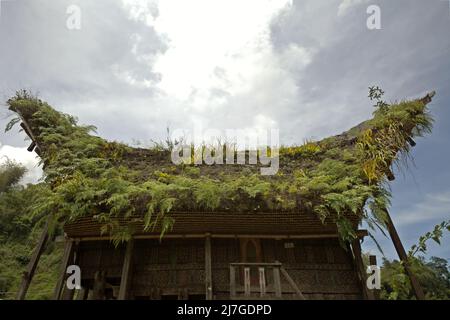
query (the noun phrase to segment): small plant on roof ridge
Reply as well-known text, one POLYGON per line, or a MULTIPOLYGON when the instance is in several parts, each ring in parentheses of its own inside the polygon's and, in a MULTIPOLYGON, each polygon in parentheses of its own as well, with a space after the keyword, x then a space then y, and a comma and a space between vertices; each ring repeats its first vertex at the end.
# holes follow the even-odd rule
POLYGON ((373 106, 379 110, 384 113, 388 111, 388 104, 384 101, 382 100, 382 96, 383 96, 385 92, 380 88, 377 86, 371 86, 373 87, 369 87, 369 97, 371 101, 376 100, 376 104, 373 106))

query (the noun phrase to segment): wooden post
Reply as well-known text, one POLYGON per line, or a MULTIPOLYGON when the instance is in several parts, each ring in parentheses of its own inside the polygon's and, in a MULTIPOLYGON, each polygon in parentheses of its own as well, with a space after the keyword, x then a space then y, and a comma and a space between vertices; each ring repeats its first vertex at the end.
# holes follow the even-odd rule
POLYGON ((103 271, 97 271, 95 274, 94 279, 93 290, 91 298, 93 300, 104 300, 105 298, 105 284, 106 286, 105 279, 105 272, 103 271))
POLYGON ((250 267, 244 267, 244 295, 246 296, 250 296, 251 292, 251 284, 250 271, 250 267))
POLYGON ((76 300, 87 300, 87 299, 89 292, 89 288, 86 288, 84 287, 80 289, 77 294, 76 300))
POLYGON ((21 300, 25 299, 28 289, 35 272, 37 265, 42 254, 49 236, 48 231, 48 226, 50 218, 49 218, 45 225, 37 246, 34 251, 26 270, 22 276, 22 281, 17 296, 17 300, 21 300))
POLYGON ((258 268, 259 272, 259 278, 260 292, 260 296, 263 297, 266 295, 266 284, 265 269, 264 267, 260 267, 258 268))
POLYGON ((373 300, 375 299, 373 294, 374 293, 369 290, 368 290, 366 282, 367 278, 366 269, 365 271, 364 264, 362 258, 362 254, 361 250, 360 241, 359 239, 355 239, 352 243, 352 247, 353 251, 354 259, 356 266, 361 282, 361 283, 363 290, 364 296, 365 296, 367 300, 373 300))
POLYGON ((230 266, 230 298, 233 299, 236 297, 236 275, 235 266, 231 265, 230 266))
MULTIPOLYGON (((67 272, 67 267, 72 264, 77 265, 79 260, 78 253, 79 243, 80 242, 76 241, 72 244, 72 249, 69 257, 69 261, 66 266, 64 272, 64 283, 65 284, 68 277, 69 276, 65 273, 67 272)), ((75 293, 77 289, 70 289, 65 285, 64 285, 62 291, 60 298, 62 300, 73 300, 75 293)))
MULTIPOLYGON (((369 264, 372 266, 377 266, 377 259, 375 255, 370 255, 369 258, 369 264)), ((381 299, 380 298, 380 290, 378 289, 374 289, 374 298, 377 300, 381 299)))
POLYGON ((212 269, 211 248, 211 236, 210 234, 206 234, 205 241, 205 294, 206 300, 212 300, 213 296, 212 289, 212 269))
POLYGON ((305 298, 304 296, 293 279, 290 276, 287 272, 282 266, 280 269, 280 270, 282 274, 286 279, 290 285, 296 292, 297 296, 302 300, 305 300, 305 298))
POLYGON ((65 244, 64 253, 61 265, 59 277, 54 291, 54 300, 59 300, 63 291, 65 285, 66 273, 67 268, 71 261, 73 257, 73 240, 66 240, 65 244))
POLYGON ((60 300, 73 300, 75 293, 76 289, 69 289, 65 286, 64 286, 60 300))
POLYGON ((387 209, 385 211, 387 219, 387 225, 388 231, 393 242, 395 248, 399 257, 403 264, 405 271, 409 278, 415 295, 418 300, 424 300, 425 298, 422 288, 420 284, 411 269, 409 264, 408 257, 399 236, 387 209))
POLYGON ((274 285, 275 295, 277 298, 281 298, 282 296, 281 284, 280 271, 279 266, 275 266, 273 267, 273 271, 274 285))
POLYGON ((127 243, 122 271, 120 287, 119 291, 118 300, 124 300, 128 298, 128 291, 130 286, 131 278, 131 273, 130 271, 132 267, 133 262, 134 240, 135 239, 130 239, 127 243))

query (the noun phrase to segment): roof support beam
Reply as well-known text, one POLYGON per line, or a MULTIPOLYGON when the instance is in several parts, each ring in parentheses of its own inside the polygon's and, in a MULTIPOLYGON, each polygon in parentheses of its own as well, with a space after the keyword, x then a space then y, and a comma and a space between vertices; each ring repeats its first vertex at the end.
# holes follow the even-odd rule
MULTIPOLYGON (((335 233, 329 234, 303 234, 298 235, 264 234, 210 234, 209 236, 212 238, 250 238, 273 239, 314 239, 335 238, 339 238, 339 234, 335 233)), ((204 238, 207 236, 204 234, 166 234, 163 239, 181 239, 204 238)), ((81 241, 97 241, 99 240, 110 241, 112 237, 106 236, 86 236, 84 237, 74 237, 72 238, 81 241)), ((160 234, 150 234, 146 235, 142 234, 143 235, 135 235, 134 238, 135 240, 140 239, 160 239, 160 234)), ((368 234, 367 230, 357 230, 357 237, 361 239, 367 236, 368 234)))
POLYGON ((131 270, 133 266, 134 241, 133 237, 127 243, 122 271, 120 287, 118 296, 118 300, 126 300, 128 297, 128 293, 131 281, 131 270))
POLYGON ((206 300, 211 300, 213 299, 212 288, 212 270, 211 249, 211 235, 206 233, 205 238, 205 284, 206 296, 206 300))
POLYGON ((406 252, 398 234, 393 222, 387 209, 385 211, 387 219, 387 225, 388 231, 393 242, 395 248, 399 257, 402 262, 405 271, 409 278, 415 295, 418 300, 424 300, 425 298, 422 288, 420 284, 411 269, 406 252))
POLYGON ((375 298, 373 292, 367 288, 367 276, 366 272, 362 258, 362 254, 361 250, 360 241, 359 239, 355 239, 352 243, 352 249, 355 263, 360 279, 364 295, 367 300, 374 300, 375 298))
MULTIPOLYGON (((377 257, 374 255, 370 255, 369 258, 369 265, 373 266, 377 266, 377 257)), ((380 294, 381 290, 379 289, 373 289, 374 293, 374 296, 376 300, 380 300, 380 294)))
POLYGON ((27 123, 21 115, 19 113, 19 117, 20 115, 22 121, 20 124, 21 127, 29 137, 32 141, 32 142, 28 148, 26 149, 30 152, 32 152, 35 148, 37 154, 40 155, 40 149, 38 145, 37 146, 37 141, 30 128, 27 123))
POLYGON ((23 274, 22 278, 22 282, 17 295, 17 300, 24 300, 38 264, 40 258, 43 252, 49 236, 48 231, 48 221, 47 221, 42 232, 39 242, 37 246, 34 251, 26 270, 23 274))
MULTIPOLYGON (((72 240, 67 239, 65 243, 64 253, 62 262, 59 276, 58 281, 55 288, 54 295, 54 300, 58 300, 61 299, 61 295, 64 290, 65 284, 67 267, 70 265, 73 260, 74 252, 73 248, 74 246, 74 241, 72 240)), ((67 299, 71 296, 66 294, 67 299)), ((73 290, 75 289, 71 290, 69 291, 75 291, 73 290)))

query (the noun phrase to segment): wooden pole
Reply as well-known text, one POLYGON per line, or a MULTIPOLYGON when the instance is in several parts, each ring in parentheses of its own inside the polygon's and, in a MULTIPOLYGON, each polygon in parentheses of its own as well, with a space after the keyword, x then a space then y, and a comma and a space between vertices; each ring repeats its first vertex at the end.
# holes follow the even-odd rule
POLYGON ((105 298, 105 272, 103 271, 97 271, 94 276, 93 292, 92 293, 91 300, 104 300, 105 298))
MULTIPOLYGON (((272 234, 270 235, 264 234, 210 234, 211 238, 232 239, 248 238, 271 239, 318 239, 339 238, 339 234, 335 233, 326 233, 322 234, 311 234, 307 235, 285 234, 272 234)), ((204 238, 206 234, 202 233, 197 234, 168 234, 163 237, 166 239, 183 239, 204 238)), ((95 236, 75 237, 74 240, 85 241, 111 241, 112 237, 104 235, 106 236, 95 236)), ((140 235, 135 235, 134 239, 160 239, 160 234, 142 234, 140 235)), ((368 235, 368 230, 356 230, 358 238, 362 238, 368 235)))
POLYGON ((65 286, 64 286, 60 300, 73 300, 75 293, 76 289, 69 289, 65 286))
POLYGON ((244 295, 248 297, 251 295, 251 282, 250 271, 250 267, 245 267, 244 270, 244 295))
POLYGON ((205 284, 206 296, 206 300, 212 300, 213 296, 212 291, 212 269, 211 248, 211 238, 210 234, 207 234, 205 238, 205 284))
POLYGON ((409 264, 408 257, 395 227, 389 213, 387 209, 385 211, 387 219, 387 225, 388 231, 393 242, 395 248, 399 257, 403 264, 405 271, 409 278, 415 295, 418 300, 424 300, 425 298, 422 288, 420 284, 411 269, 409 264))
POLYGON ((274 285, 275 297, 277 298, 281 298, 282 296, 281 282, 280 273, 280 267, 278 266, 274 266, 273 269, 273 275, 274 285))
POLYGON ((281 273, 286 279, 290 285, 295 291, 297 295, 301 300, 305 300, 305 298, 304 296, 293 279, 290 276, 287 272, 282 266, 280 269, 281 273))
MULTIPOLYGON (((74 265, 78 265, 79 263, 79 255, 78 251, 79 247, 79 242, 77 241, 73 241, 72 248, 69 259, 69 262, 67 263, 65 272, 67 273, 67 267, 72 264, 74 265)), ((73 300, 76 290, 80 291, 82 289, 69 289, 66 284, 63 288, 60 299, 63 300, 73 300)), ((66 273, 65 275, 65 283, 67 280, 68 275, 66 273)))
POLYGON ((64 289, 66 277, 66 271, 68 266, 71 262, 73 257, 73 240, 66 240, 65 245, 64 253, 61 265, 60 273, 57 284, 56 284, 54 292, 54 300, 59 300, 64 289))
POLYGON ((134 243, 134 239, 132 239, 127 242, 127 244, 122 271, 122 273, 120 287, 119 291, 118 300, 126 300, 128 297, 128 293, 131 281, 131 272, 133 259, 134 243))
POLYGON ((86 300, 87 294, 88 296, 89 289, 87 288, 82 287, 80 290, 79 289, 76 297, 76 300, 86 300))
MULTIPOLYGON (((372 266, 377 266, 377 259, 375 255, 370 255, 369 258, 369 264, 372 266)), ((377 300, 381 299, 380 298, 380 289, 374 289, 374 298, 377 300)))
POLYGON ((260 293, 260 297, 264 297, 266 294, 266 285, 265 268, 263 267, 259 267, 258 269, 259 273, 259 277, 260 293))
POLYGON ((42 254, 49 236, 48 231, 48 227, 49 221, 47 220, 43 230, 37 246, 34 251, 26 270, 22 276, 22 280, 21 285, 18 292, 17 297, 18 300, 24 300, 30 284, 35 272, 37 265, 42 254))
POLYGON ((366 272, 362 258, 362 254, 361 250, 360 241, 359 239, 355 239, 352 243, 352 248, 354 256, 354 260, 356 265, 361 282, 363 290, 363 292, 367 300, 375 300, 375 298, 373 294, 367 287, 367 276, 366 272))
POLYGON ((234 299, 236 296, 236 271, 235 266, 231 265, 230 266, 230 299, 234 299))

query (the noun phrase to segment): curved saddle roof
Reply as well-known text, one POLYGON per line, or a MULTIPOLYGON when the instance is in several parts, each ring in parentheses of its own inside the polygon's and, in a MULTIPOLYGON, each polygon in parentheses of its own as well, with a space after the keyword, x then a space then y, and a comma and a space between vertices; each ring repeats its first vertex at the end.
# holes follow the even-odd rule
POLYGON ((45 102, 24 92, 20 92, 8 101, 9 108, 19 116, 11 122, 8 129, 18 122, 32 141, 29 151, 35 150, 44 164, 45 180, 48 191, 36 208, 54 215, 56 219, 66 222, 66 231, 74 236, 106 234, 125 241, 132 234, 158 233, 171 231, 181 233, 210 231, 216 228, 220 232, 243 232, 243 228, 255 233, 270 232, 270 224, 275 228, 274 232, 304 233, 336 230, 345 241, 354 238, 357 225, 363 218, 371 225, 383 225, 383 209, 389 204, 389 194, 385 181, 394 179, 391 167, 415 145, 414 138, 430 131, 432 122, 426 106, 434 96, 433 92, 420 99, 390 105, 387 109, 374 111, 374 117, 339 135, 297 146, 281 147, 279 151, 279 172, 272 176, 260 175, 260 165, 214 165, 172 164, 169 149, 154 148, 148 149, 130 147, 124 144, 108 141, 92 134, 93 126, 79 126, 74 117, 58 112, 45 102), (251 228, 250 218, 241 219, 253 214, 257 219, 251 228), (287 219, 279 218, 284 214, 287 219))

